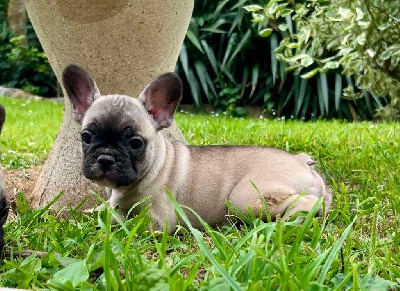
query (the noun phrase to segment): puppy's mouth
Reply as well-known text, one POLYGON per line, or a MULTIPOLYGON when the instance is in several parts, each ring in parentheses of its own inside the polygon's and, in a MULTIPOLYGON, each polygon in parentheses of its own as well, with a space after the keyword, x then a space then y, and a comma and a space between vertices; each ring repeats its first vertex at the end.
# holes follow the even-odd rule
POLYGON ((138 178, 138 172, 132 167, 128 165, 122 165, 116 161, 112 156, 108 155, 100 155, 93 163, 84 165, 83 168, 83 172, 84 176, 99 185, 111 188, 118 188, 122 186, 128 186, 134 183, 138 178))

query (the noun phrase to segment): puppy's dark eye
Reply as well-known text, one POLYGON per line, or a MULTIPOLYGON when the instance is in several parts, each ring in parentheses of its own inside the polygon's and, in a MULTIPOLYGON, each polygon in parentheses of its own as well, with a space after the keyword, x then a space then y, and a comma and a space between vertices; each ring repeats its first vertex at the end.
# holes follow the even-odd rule
POLYGON ((82 142, 86 144, 90 144, 92 141, 92 134, 90 132, 86 131, 84 131, 81 136, 82 138, 82 142))
POLYGON ((144 144, 143 140, 139 137, 133 137, 132 139, 131 137, 130 144, 131 148, 137 150, 142 148, 144 144))

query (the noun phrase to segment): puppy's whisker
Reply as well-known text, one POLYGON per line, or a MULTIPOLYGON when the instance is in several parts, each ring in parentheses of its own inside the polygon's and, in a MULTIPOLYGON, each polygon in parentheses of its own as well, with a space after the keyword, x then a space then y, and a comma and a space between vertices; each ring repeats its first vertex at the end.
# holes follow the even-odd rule
POLYGON ((158 149, 160 147, 158 146, 152 146, 147 148, 151 149, 158 149))

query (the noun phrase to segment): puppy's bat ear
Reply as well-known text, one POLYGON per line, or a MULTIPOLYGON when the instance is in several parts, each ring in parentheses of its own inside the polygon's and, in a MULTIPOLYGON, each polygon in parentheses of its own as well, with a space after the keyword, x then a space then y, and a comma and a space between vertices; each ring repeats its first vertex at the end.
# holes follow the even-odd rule
POLYGON ((0 104, 0 135, 5 121, 6 116, 5 107, 4 109, 3 105, 0 104))
POLYGON ((75 121, 81 123, 84 116, 86 112, 95 99, 99 97, 100 95, 99 91, 96 84, 89 74, 87 73, 81 68, 75 65, 68 65, 64 70, 62 77, 63 84, 69 98, 72 104, 73 108, 73 117, 75 121))
POLYGON ((143 91, 140 95, 139 98, 143 103, 147 111, 151 114, 158 125, 158 129, 169 127, 172 123, 175 111, 179 104, 182 96, 182 81, 175 73, 166 73, 153 80, 143 91))

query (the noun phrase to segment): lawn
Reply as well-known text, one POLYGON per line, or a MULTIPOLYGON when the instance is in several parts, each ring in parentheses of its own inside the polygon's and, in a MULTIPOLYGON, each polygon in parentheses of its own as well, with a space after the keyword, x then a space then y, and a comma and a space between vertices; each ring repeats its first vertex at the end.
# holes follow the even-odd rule
MULTIPOLYGON (((336 121, 303 122, 287 120, 237 119, 220 116, 196 115, 178 113, 177 123, 190 144, 244 144, 273 146, 294 153, 307 152, 319 162, 319 169, 327 178, 334 191, 333 207, 327 219, 314 218, 315 208, 301 224, 296 219, 263 223, 256 217, 243 217, 249 224, 233 224, 214 230, 207 226, 201 231, 180 228, 173 234, 144 232, 148 220, 144 212, 132 219, 112 227, 110 220, 115 211, 108 209, 102 213, 84 214, 72 210, 68 219, 62 219, 47 207, 29 209, 24 205, 23 194, 19 200, 19 215, 5 226, 7 255, 0 269, 0 286, 26 288, 50 288, 56 290, 156 290, 167 289, 176 290, 209 289, 230 290, 347 290, 394 290, 400 288, 400 222, 399 135, 400 125, 393 123, 351 123, 336 121), (25 256, 25 250, 34 250, 31 255, 25 256)), ((62 106, 51 102, 18 100, 0 98, 0 103, 5 105, 8 116, 0 144, 3 166, 10 168, 31 167, 43 161, 50 148, 61 120, 62 106)), ((180 205, 176 205, 177 212, 181 213, 180 205)))
POLYGON ((1 161, 4 168, 11 169, 26 168, 31 167, 41 162, 46 158, 60 126, 63 113, 62 112, 63 104, 55 103, 48 101, 42 101, 31 99, 17 99, 0 97, 0 103, 6 108, 6 121, 4 125, 0 140, 0 145, 1 161))

